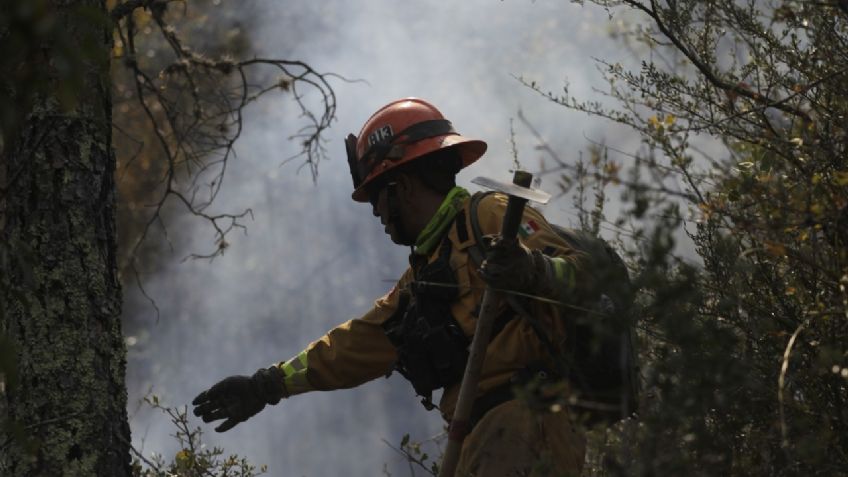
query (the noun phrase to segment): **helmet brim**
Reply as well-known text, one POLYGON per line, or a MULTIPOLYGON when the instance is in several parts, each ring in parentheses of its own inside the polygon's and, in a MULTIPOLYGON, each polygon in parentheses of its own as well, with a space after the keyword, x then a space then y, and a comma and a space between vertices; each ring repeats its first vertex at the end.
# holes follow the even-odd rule
MULTIPOLYGON (((462 161, 462 168, 465 168, 483 156, 487 149, 487 143, 481 140, 473 139, 456 134, 424 139, 408 146, 404 153, 404 159, 395 163, 384 161, 383 166, 386 172, 403 164, 409 163, 433 152, 448 149, 453 149, 457 150, 462 161)), ((364 182, 352 193, 352 200, 359 202, 368 202, 368 192, 376 177, 372 177, 364 182)))

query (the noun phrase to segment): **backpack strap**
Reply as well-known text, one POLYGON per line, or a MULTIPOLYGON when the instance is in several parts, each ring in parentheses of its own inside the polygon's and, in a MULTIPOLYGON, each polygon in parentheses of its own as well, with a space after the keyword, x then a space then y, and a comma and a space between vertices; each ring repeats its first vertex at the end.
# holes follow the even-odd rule
POLYGON ((494 191, 487 191, 485 192, 478 192, 472 195, 469 206, 470 222, 475 243, 467 249, 469 256, 477 269, 481 266, 486 257, 486 252, 482 240, 483 235, 480 226, 478 214, 478 209, 480 201, 485 197, 494 193, 494 191))
MULTIPOLYGON (((497 318, 492 331, 492 337, 496 336, 506 325, 512 319, 520 317, 528 322, 545 348, 552 356, 556 355, 554 344, 546 335, 541 324, 532 316, 514 295, 507 295, 505 298, 509 306, 506 312, 497 318)), ((478 192, 472 195, 469 207, 470 221, 474 243, 466 249, 475 267, 479 268, 485 259, 487 251, 482 240, 483 234, 480 227, 478 210, 481 200, 487 196, 495 193, 495 191, 487 191, 485 192, 478 192)))
MULTIPOLYGON (((573 360, 573 356, 562 356, 546 332, 544 325, 535 318, 520 301, 515 295, 507 295, 505 299, 511 310, 510 319, 519 317, 529 324, 542 345, 552 358, 559 356, 567 361, 565 367, 557 361, 557 369, 551 370, 563 377, 570 378, 570 370, 573 360)), ((470 222, 475 243, 466 250, 478 269, 486 257, 486 250, 482 240, 483 235, 479 222, 478 209, 480 201, 485 197, 494 193, 494 191, 478 192, 472 195, 469 208, 470 222)), ((497 331, 502 330, 508 320, 501 319, 497 331)), ((568 320, 569 329, 574 327, 573 320, 568 320)), ((573 331, 569 330, 566 339, 574 335, 573 331)), ((565 349, 573 350, 574 346, 570 346, 565 349)))
MULTIPOLYGON (((475 269, 479 269, 486 257, 487 251, 482 241, 482 231, 480 227, 478 215, 478 209, 480 201, 485 197, 496 192, 494 191, 486 191, 484 192, 477 192, 472 195, 469 206, 469 216, 472 236, 474 240, 472 244, 465 249, 468 254, 475 269)), ((491 333, 492 339, 500 333, 509 321, 516 317, 516 311, 514 307, 510 306, 495 319, 491 333)), ((464 212, 458 213, 456 226, 458 239, 463 242, 469 238, 465 220, 464 212)), ((479 312, 479 305, 475 312, 475 314, 479 312)))

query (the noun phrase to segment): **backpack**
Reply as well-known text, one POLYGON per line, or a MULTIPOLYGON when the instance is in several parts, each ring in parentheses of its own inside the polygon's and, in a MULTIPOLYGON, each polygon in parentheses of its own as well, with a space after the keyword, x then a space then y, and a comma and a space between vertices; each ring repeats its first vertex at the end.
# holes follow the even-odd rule
MULTIPOLYGON (((553 370, 572 385, 574 394, 569 401, 590 423, 597 422, 612 423, 631 416, 636 412, 638 396, 637 366, 633 345, 634 321, 632 314, 633 293, 627 269, 622 259, 606 241, 585 231, 566 228, 552 223, 552 228, 571 248, 586 253, 589 267, 593 272, 595 285, 591 298, 581 305, 590 310, 579 314, 570 310, 562 314, 567 330, 565 345, 567 356, 555 351, 553 343, 539 323, 530 319, 531 326, 561 369, 553 370)), ((479 268, 486 256, 477 211, 480 200, 492 192, 478 193, 472 196, 469 210, 471 227, 476 244, 468 249, 471 260, 479 268)), ((530 316, 513 300, 508 300, 519 315, 530 316)))

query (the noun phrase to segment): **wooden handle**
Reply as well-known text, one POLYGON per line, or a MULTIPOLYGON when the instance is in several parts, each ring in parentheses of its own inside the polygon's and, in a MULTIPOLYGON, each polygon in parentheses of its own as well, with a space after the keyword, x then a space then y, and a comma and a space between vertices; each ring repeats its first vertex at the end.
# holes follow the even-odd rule
MULTIPOLYGON (((479 316, 470 348, 468 359, 461 384, 456 407, 449 427, 448 442, 440 468, 439 477, 454 477, 464 439, 470 429, 469 419, 477 392, 477 388, 486 352, 488 346, 500 296, 495 290, 487 285, 483 298, 479 316)), ((515 239, 527 200, 510 195, 501 229, 501 236, 505 239, 515 239)), ((523 187, 529 187, 532 182, 532 173, 517 170, 514 174, 513 183, 523 187)))

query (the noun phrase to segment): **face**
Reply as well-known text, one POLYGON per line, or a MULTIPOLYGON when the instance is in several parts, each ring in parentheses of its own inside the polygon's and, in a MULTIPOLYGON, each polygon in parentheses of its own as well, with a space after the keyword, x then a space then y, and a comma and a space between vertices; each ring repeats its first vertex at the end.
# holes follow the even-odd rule
MULTIPOLYGON (((383 187, 369 192, 369 201, 372 206, 372 213, 375 217, 379 217, 385 233, 390 236, 391 240, 395 243, 401 245, 410 245, 404 238, 399 228, 400 224, 390 220, 390 216, 388 194, 388 187, 383 187)), ((402 201, 398 198, 402 192, 398 190, 396 199, 401 215, 403 215, 402 201)))

